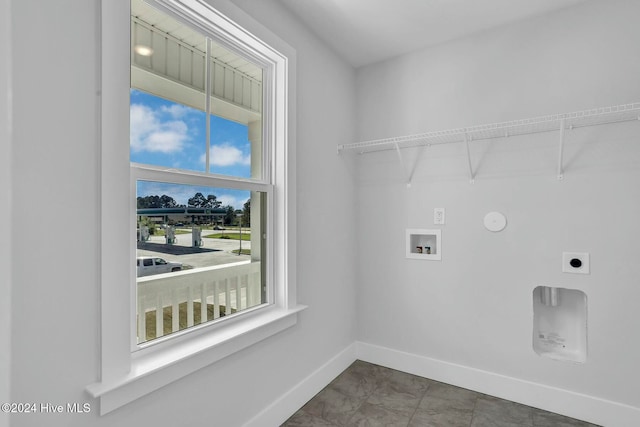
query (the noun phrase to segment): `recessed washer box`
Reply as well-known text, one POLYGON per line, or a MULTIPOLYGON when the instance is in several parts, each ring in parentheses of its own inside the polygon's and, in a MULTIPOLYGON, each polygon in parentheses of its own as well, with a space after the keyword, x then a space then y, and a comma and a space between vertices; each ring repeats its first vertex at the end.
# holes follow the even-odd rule
POLYGON ((562 272, 568 273, 583 274, 590 274, 590 258, 589 253, 569 252, 563 252, 562 257, 562 272))
POLYGON ((406 258, 412 259, 433 260, 441 260, 441 230, 437 229, 406 229, 406 258))
POLYGON ((585 293, 579 290, 542 285, 536 287, 533 291, 533 350, 540 356, 556 360, 583 363, 587 360, 587 297, 585 293))

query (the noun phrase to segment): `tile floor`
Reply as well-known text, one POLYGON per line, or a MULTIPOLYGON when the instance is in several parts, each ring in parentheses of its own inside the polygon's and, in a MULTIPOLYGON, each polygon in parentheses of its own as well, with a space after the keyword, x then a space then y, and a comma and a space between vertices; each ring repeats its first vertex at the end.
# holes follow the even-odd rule
POLYGON ((311 427, 315 426, 334 427, 346 426, 459 427, 543 427, 586 427, 595 425, 442 383, 361 361, 356 361, 282 425, 288 427, 300 426, 311 427))

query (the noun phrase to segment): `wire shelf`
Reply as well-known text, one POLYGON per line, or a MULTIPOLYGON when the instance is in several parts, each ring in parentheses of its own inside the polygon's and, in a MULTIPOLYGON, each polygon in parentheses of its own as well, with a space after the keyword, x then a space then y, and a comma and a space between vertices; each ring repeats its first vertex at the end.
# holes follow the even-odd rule
POLYGON ((565 129, 569 129, 613 123, 640 120, 640 102, 634 103, 593 109, 569 113, 544 116, 498 123, 490 124, 404 136, 358 142, 349 144, 337 145, 338 154, 343 151, 355 150, 362 154, 370 152, 393 150, 430 145, 470 142, 476 140, 482 140, 555 131, 560 131, 563 125, 565 129))

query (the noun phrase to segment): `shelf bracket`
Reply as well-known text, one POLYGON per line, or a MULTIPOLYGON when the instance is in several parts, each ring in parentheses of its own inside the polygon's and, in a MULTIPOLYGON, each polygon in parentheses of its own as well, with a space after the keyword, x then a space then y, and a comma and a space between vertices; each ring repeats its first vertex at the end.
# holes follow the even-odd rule
POLYGON ((559 149, 558 160, 557 179, 561 181, 564 177, 563 164, 563 151, 565 135, 566 123, 566 119, 562 118, 560 122, 560 128, 559 149))
POLYGON ((475 183, 475 176, 473 171, 471 158, 469 144, 470 138, 467 133, 464 133, 464 140, 465 144, 468 163, 469 175, 471 184, 475 183))
POLYGON ((417 154, 416 155, 415 160, 412 167, 408 177, 407 187, 410 187, 412 182, 415 171, 420 160, 425 149, 426 148, 430 147, 430 144, 423 144, 425 145, 421 145, 419 150, 417 154))
MULTIPOLYGON (((397 141, 394 141, 394 146, 400 162, 401 168, 406 171, 406 167, 402 154, 401 150, 397 141)), ((407 178, 407 183, 406 181, 407 188, 411 187, 411 180, 412 176, 410 174, 407 178)))

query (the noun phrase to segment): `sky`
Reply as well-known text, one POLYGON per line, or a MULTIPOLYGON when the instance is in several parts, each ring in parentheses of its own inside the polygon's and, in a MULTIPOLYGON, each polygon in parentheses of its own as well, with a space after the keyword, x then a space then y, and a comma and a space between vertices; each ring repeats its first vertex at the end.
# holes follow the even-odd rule
MULTIPOLYGON (((131 162, 204 172, 206 159, 206 113, 202 111, 161 98, 149 94, 132 88, 130 94, 130 158, 131 162)), ((210 172, 218 174, 247 178, 251 177, 250 152, 250 145, 247 126, 211 115, 211 131, 210 172)), ((243 205, 249 197, 249 191, 210 188, 143 181, 139 181, 137 187, 138 196, 161 195, 165 194, 172 197, 180 204, 187 204, 187 200, 197 192, 207 195, 214 193, 224 206, 230 205, 237 209, 242 209, 243 205)))

